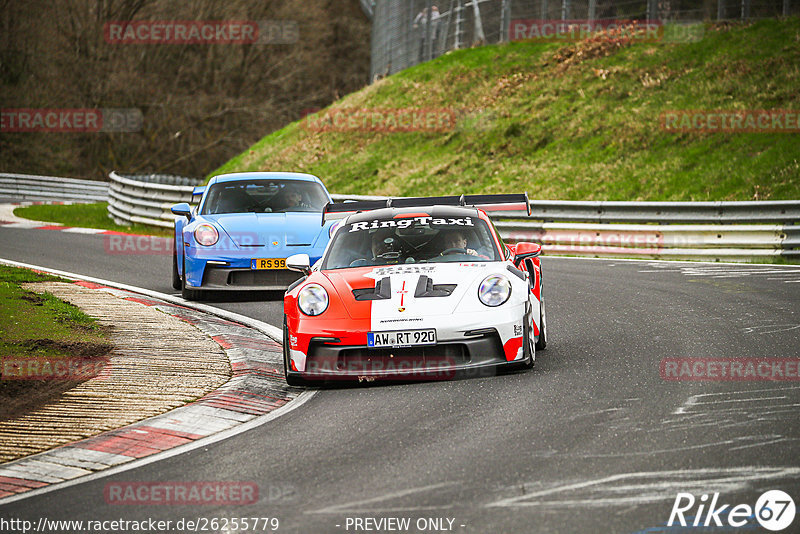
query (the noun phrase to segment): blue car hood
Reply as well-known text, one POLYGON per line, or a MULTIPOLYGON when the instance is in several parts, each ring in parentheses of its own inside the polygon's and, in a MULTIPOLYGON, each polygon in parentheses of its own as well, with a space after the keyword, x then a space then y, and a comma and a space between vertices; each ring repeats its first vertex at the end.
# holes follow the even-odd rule
POLYGON ((225 214, 206 216, 209 220, 214 222, 225 231, 233 242, 238 246, 255 246, 314 245, 320 235, 325 235, 320 225, 321 214, 312 212, 293 213, 251 213, 225 214))

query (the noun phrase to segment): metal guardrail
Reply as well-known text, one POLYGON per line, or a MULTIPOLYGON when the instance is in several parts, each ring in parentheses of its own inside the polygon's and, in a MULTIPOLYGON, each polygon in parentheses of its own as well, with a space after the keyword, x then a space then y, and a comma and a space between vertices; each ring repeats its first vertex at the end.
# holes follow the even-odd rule
MULTIPOLYGON (((545 253, 550 254, 608 257, 630 257, 720 260, 745 260, 775 256, 800 257, 800 201, 718 202, 661 202, 563 201, 531 200, 532 215, 504 212, 493 217, 503 238, 512 241, 532 241, 542 243, 545 253)), ((111 172, 109 211, 116 220, 170 227, 174 218, 169 209, 175 202, 190 202, 192 186, 158 183, 153 176, 124 177, 111 172)), ((334 201, 359 200, 382 200, 384 196, 333 194, 334 201)))
POLYGON ((203 180, 170 175, 158 174, 127 176, 112 171, 109 175, 110 180, 108 206, 109 215, 114 219, 115 223, 124 225, 135 223, 168 228, 173 227, 175 217, 170 211, 170 207, 176 203, 183 202, 191 202, 193 188, 203 180))
MULTIPOLYGON (((507 212, 491 214, 502 237, 512 242, 527 241, 542 243, 545 253, 567 255, 606 257, 640 257, 734 261, 777 256, 800 259, 800 201, 684 202, 559 201, 531 200, 531 217, 522 212, 511 214, 507 212)), ((335 201, 356 200, 379 200, 387 197, 360 195, 332 195, 335 201)))
MULTIPOLYGON (((531 217, 522 212, 492 214, 500 234, 511 242, 524 240, 542 243, 546 254, 586 256, 721 260, 731 261, 778 256, 800 259, 800 201, 714 202, 659 202, 565 201, 531 200, 531 217)), ((136 223, 167 228, 172 227, 175 216, 169 210, 177 202, 191 202, 192 188, 202 180, 162 174, 123 175, 112 171, 109 183, 13 174, 0 174, 0 193, 19 198, 100 201, 107 199, 109 215, 119 224, 136 223)), ((333 194, 333 199, 338 202, 349 200, 381 200, 383 196, 333 194)))
POLYGON ((0 196, 6 196, 22 200, 76 201, 93 202, 107 201, 108 196, 108 185, 104 182, 57 177, 6 173, 0 173, 0 196))

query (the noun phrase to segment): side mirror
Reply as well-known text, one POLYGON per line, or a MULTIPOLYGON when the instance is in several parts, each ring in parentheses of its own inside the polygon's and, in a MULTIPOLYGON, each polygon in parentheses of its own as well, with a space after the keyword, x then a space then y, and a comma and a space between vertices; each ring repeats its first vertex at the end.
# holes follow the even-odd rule
POLYGON ((181 203, 171 206, 170 211, 174 214, 180 216, 185 216, 188 220, 192 220, 192 213, 191 208, 188 203, 181 203))
POLYGON ((527 259, 539 256, 541 253, 541 245, 527 242, 521 242, 516 244, 515 249, 515 254, 513 260, 514 265, 518 267, 521 263, 523 261, 527 259))
POLYGON ((286 259, 286 265, 289 270, 297 271, 302 272, 307 275, 310 274, 310 257, 306 254, 303 253, 290 256, 286 259))

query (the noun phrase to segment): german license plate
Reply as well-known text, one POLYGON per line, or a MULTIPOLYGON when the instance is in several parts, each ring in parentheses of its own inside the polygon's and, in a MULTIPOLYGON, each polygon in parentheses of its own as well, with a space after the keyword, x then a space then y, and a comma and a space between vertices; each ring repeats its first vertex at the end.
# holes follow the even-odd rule
POLYGON ((422 345, 431 345, 436 343, 436 329, 428 329, 424 330, 414 330, 381 332, 368 332, 368 347, 398 347, 422 345))
POLYGON ((269 258, 265 259, 251 259, 251 269, 254 270, 285 269, 286 269, 286 262, 285 258, 269 258))

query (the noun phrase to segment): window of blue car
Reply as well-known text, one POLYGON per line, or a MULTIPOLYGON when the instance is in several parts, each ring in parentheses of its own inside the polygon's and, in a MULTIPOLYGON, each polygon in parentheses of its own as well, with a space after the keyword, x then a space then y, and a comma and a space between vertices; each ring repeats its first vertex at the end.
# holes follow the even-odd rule
POLYGON ((325 190, 319 183, 309 181, 255 179, 220 182, 212 185, 207 192, 201 211, 201 215, 209 215, 231 213, 321 212, 328 200, 325 190))
POLYGON ((345 223, 334 235, 320 268, 327 269, 397 264, 502 261, 502 255, 497 248, 489 227, 482 219, 475 217, 438 218, 419 215, 414 215, 406 218, 388 219, 345 223))

